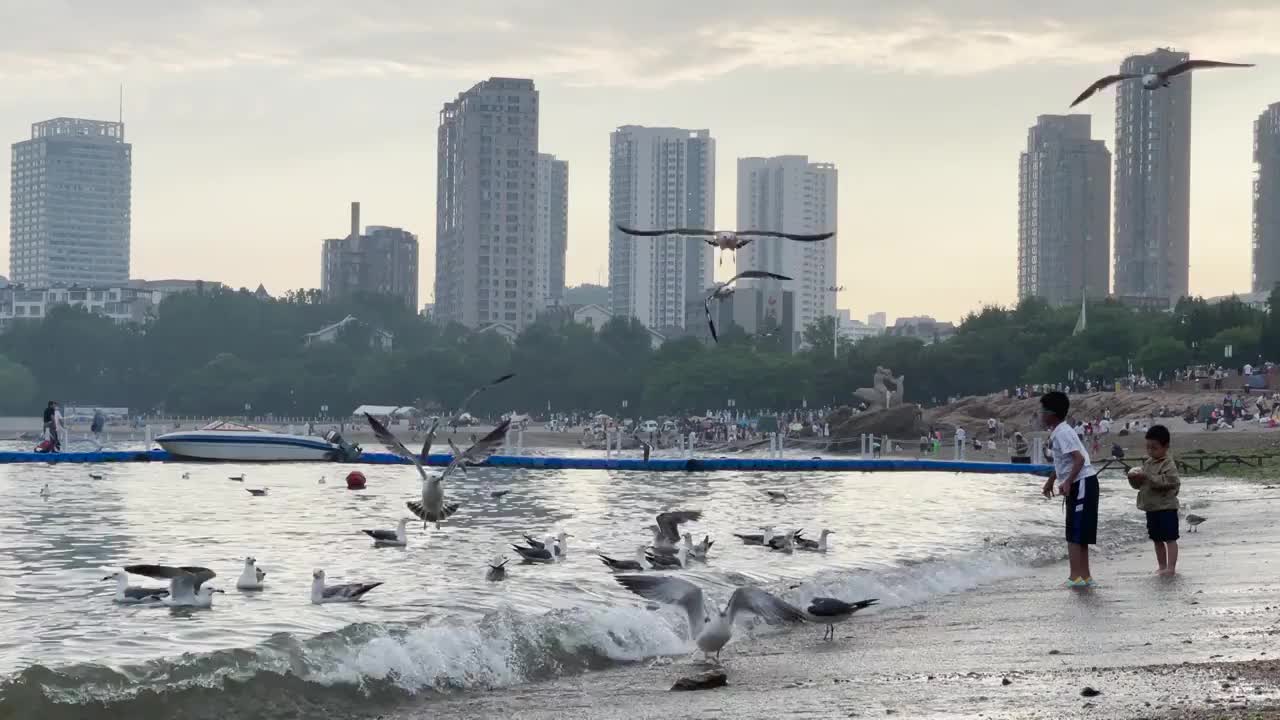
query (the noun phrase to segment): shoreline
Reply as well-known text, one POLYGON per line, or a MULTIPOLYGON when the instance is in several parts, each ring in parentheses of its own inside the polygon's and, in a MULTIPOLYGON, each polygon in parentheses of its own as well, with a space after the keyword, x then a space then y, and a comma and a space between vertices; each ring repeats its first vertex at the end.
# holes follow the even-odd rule
MULTIPOLYGON (((1152 552, 1145 535, 1115 538, 1093 550, 1098 587, 1078 592, 1062 587, 1065 563, 1027 570, 1018 576, 970 591, 941 596, 921 605, 866 613, 837 628, 837 642, 824 643, 817 625, 785 630, 740 627, 723 655, 729 686, 711 691, 676 693, 667 690, 675 680, 705 668, 690 655, 666 658, 534 684, 432 700, 387 716, 396 720, 416 720, 429 717, 594 718, 827 717, 1146 718, 1280 718, 1280 564, 1280 525, 1268 519, 1280 506, 1260 484, 1241 482, 1237 498, 1196 497, 1194 483, 1184 489, 1196 512, 1212 518, 1199 533, 1182 535, 1179 577, 1155 578, 1152 552), (1103 693, 1087 699, 1079 693, 1086 685, 1103 693)), ((1133 503, 1132 494, 1112 482, 1103 502, 1133 503)))

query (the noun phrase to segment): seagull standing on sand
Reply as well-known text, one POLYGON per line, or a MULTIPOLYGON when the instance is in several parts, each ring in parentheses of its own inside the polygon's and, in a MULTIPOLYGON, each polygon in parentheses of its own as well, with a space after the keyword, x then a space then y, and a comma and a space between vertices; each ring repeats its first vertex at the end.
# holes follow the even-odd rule
POLYGON ((250 557, 245 557, 243 571, 236 584, 236 588, 243 591, 256 591, 265 589, 263 583, 266 573, 256 566, 256 558, 250 557))
POLYGON ((1224 62, 1209 60, 1186 60, 1159 72, 1147 73, 1120 73, 1106 76, 1094 82, 1071 103, 1071 107, 1078 105, 1099 91, 1120 82, 1133 79, 1139 79, 1144 90, 1150 91, 1169 87, 1172 77, 1199 69, 1253 67, 1253 64, 1224 62))
POLYGON ((366 529, 361 531, 370 537, 374 540, 374 547, 383 547, 387 546, 398 547, 405 547, 407 544, 406 528, 409 518, 401 518, 395 530, 376 529, 372 530, 366 529))
POLYGON ((361 600, 364 594, 381 585, 383 582, 363 583, 351 583, 325 586, 325 571, 317 568, 313 573, 313 581, 311 591, 311 603, 316 604, 321 604, 343 602, 355 602, 361 600))
POLYGON ((1185 517, 1188 524, 1188 532, 1198 532, 1198 527, 1208 519, 1205 517, 1194 514, 1189 514, 1185 517))
POLYGON ((202 584, 217 576, 211 569, 195 566, 185 566, 177 567, 158 565, 141 564, 124 566, 124 572, 156 579, 169 579, 169 597, 164 599, 165 604, 174 607, 212 608, 212 593, 223 591, 207 587, 202 584))
POLYGON ((441 521, 445 520, 457 511, 459 504, 445 504, 443 482, 448 475, 464 463, 475 464, 493 454, 503 443, 510 424, 510 420, 505 420, 492 431, 473 445, 464 453, 455 452, 451 461, 441 474, 429 476, 424 467, 422 458, 408 450, 379 420, 366 413, 366 417, 377 438, 389 451, 411 462, 415 467, 423 482, 421 502, 411 501, 406 505, 417 517, 423 520, 425 529, 427 522, 434 522, 438 530, 441 521))
MULTIPOLYGON (((776 238, 799 242, 817 242, 831 238, 836 233, 832 232, 813 234, 798 234, 764 230, 720 231, 708 229, 682 228, 659 230, 636 230, 617 223, 616 228, 624 234, 636 237, 659 237, 671 235, 698 237, 708 244, 722 251, 727 250, 735 252, 758 238, 776 238)), ((724 262, 722 253, 720 262, 724 262)))
POLYGON ((751 612, 768 622, 802 622, 806 617, 800 610, 765 591, 750 587, 739 587, 732 594, 725 608, 708 613, 702 590, 691 582, 676 577, 644 575, 618 575, 616 580, 630 591, 642 597, 656 602, 676 605, 684 609, 687 614, 691 639, 709 660, 713 652, 718 663, 721 649, 731 640, 733 623, 739 613, 751 612))
POLYGON ((747 270, 737 274, 725 282, 716 286, 713 290, 704 300, 705 313, 713 341, 718 342, 718 338, 711 309, 711 301, 722 301, 732 296, 735 290, 734 284, 738 279, 766 278, 780 280, 793 280, 790 277, 761 270, 747 270))
POLYGON ((113 580, 117 583, 113 601, 120 604, 134 604, 159 601, 170 594, 167 588, 151 588, 128 585, 128 576, 126 572, 118 571, 102 578, 103 581, 113 580))
POLYGON ((823 640, 834 640, 834 625, 848 620, 857 612, 878 603, 878 599, 869 599, 851 603, 828 597, 821 597, 812 599, 804 612, 807 619, 815 623, 826 625, 827 629, 823 640))

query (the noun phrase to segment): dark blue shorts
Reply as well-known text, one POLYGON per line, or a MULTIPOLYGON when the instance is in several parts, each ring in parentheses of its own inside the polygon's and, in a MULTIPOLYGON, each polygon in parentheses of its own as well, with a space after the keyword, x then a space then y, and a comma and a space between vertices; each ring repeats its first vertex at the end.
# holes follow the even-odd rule
POLYGON ((1065 512, 1065 538, 1068 543, 1083 545, 1096 544, 1100 490, 1097 474, 1076 481, 1076 486, 1072 488, 1069 496, 1064 498, 1065 512), (1084 488, 1084 498, 1079 496, 1081 483, 1084 488))
POLYGON ((1151 540, 1157 542, 1171 542, 1179 540, 1179 530, 1180 524, 1177 510, 1148 511, 1146 515, 1148 533, 1151 540))

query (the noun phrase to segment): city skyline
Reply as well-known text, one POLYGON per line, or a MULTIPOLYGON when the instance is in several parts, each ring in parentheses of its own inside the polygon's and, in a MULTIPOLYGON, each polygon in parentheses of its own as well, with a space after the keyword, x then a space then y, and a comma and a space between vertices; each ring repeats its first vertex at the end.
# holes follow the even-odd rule
MULTIPOLYGON (((434 153, 429 140, 440 106, 460 89, 490 76, 532 77, 542 93, 541 144, 574 166, 567 283, 598 282, 607 274, 607 133, 624 124, 710 128, 717 139, 717 226, 731 227, 737 214, 732 176, 737 157, 804 153, 842 168, 840 230, 857 248, 840 257, 841 306, 956 319, 983 302, 1012 303, 1017 293, 1008 270, 1016 262, 1016 168, 998 160, 1023 145, 1026 127, 1039 115, 1063 111, 1079 89, 1132 54, 1170 45, 1194 54, 1259 64, 1258 69, 1197 79, 1192 115, 1190 292, 1209 296, 1249 290, 1252 234, 1252 124, 1280 88, 1277 49, 1264 40, 1280 26, 1280 10, 1237 1, 1207 9, 1189 2, 1168 2, 1159 15, 1089 2, 1069 13, 998 2, 979 9, 916 1, 903 7, 847 10, 844 3, 820 2, 798 9, 753 2, 685 8, 687 22, 674 31, 648 11, 570 3, 532 13, 513 5, 429 12, 406 6, 395 24, 359 9, 324 2, 306 17, 233 0, 216 10, 181 8, 149 17, 123 4, 109 13, 94 8, 73 17, 58 6, 27 8, 0 24, 7 51, 0 123, 11 143, 36 119, 66 115, 114 119, 121 81, 134 152, 133 275, 144 277, 215 276, 234 286, 315 287, 314 242, 345 222, 345 203, 360 197, 401 226, 418 230, 423 245, 419 300, 429 303, 434 272, 434 153), (638 55, 618 39, 657 26, 663 35, 638 55), (71 27, 56 48, 40 42, 46 27, 71 27), (110 31, 119 41, 105 52, 88 26, 110 31), (747 114, 731 110, 746 98, 767 98, 747 114)), ((1113 125, 1114 106, 1108 90, 1079 109, 1092 113, 1097 132, 1113 125)), ((717 278, 734 269, 727 259, 717 278)))

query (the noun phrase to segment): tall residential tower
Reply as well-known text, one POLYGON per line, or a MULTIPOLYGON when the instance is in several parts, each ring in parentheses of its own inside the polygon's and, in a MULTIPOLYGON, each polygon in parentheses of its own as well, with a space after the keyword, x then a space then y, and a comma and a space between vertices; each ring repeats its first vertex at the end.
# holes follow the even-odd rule
POLYGON ((547 301, 537 281, 537 243, 538 93, 530 79, 491 78, 462 93, 441 110, 438 133, 436 265, 434 317, 476 328, 501 321, 519 331, 533 322, 547 301))
POLYGON ((70 118, 58 118, 33 124, 30 139, 12 145, 10 236, 10 260, 11 282, 40 288, 57 286, 120 287, 128 285, 130 266, 131 199, 131 146, 124 141, 124 123, 70 118))
POLYGON ((362 234, 360 220, 360 204, 354 201, 351 205, 351 228, 347 238, 325 239, 322 252, 322 294, 326 300, 335 300, 361 293, 386 295, 398 299, 414 312, 418 311, 418 239, 414 234, 399 228, 383 226, 368 226, 362 234))
POLYGON ((701 239, 674 237, 636 238, 619 233, 614 225, 620 223, 640 230, 683 227, 710 228, 714 226, 715 176, 715 142, 708 130, 622 126, 612 133, 610 164, 610 238, 609 279, 612 315, 621 317, 634 316, 650 329, 685 328, 689 309, 695 303, 700 314, 702 300, 713 281, 713 252, 701 239))
POLYGON ((1254 127, 1254 159, 1256 166, 1253 200, 1253 281, 1252 288, 1254 292, 1268 293, 1280 283, 1280 103, 1273 103, 1259 116, 1254 127))
POLYGON ((1091 139, 1089 115, 1042 115, 1028 131, 1027 147, 1019 158, 1018 253, 1018 297, 1041 297, 1053 305, 1078 304, 1083 294, 1091 298, 1103 298, 1109 294, 1110 233, 1109 226, 1111 156, 1102 141, 1091 139))
MULTIPOLYGON (((766 230, 802 234, 837 231, 837 169, 831 163, 812 163, 804 155, 786 155, 766 158, 751 157, 738 159, 737 196, 737 230, 766 230)), ((793 291, 791 327, 796 337, 791 338, 791 347, 798 347, 804 329, 817 320, 836 316, 836 295, 833 289, 837 284, 837 237, 814 243, 760 237, 737 252, 737 270, 764 270, 792 277, 792 281, 745 281, 746 286, 756 287, 765 293, 766 309, 779 308, 782 290, 793 291)), ((778 318, 777 327, 785 324, 778 318)))
MULTIPOLYGON (((1139 82, 1123 82, 1116 85, 1114 188, 1115 192, 1115 294, 1123 298, 1139 298, 1169 306, 1188 294, 1189 281, 1189 228, 1191 85, 1191 72, 1172 77, 1169 87, 1146 91, 1139 82)), ((1120 72, 1141 74, 1160 71, 1189 58, 1188 54, 1160 48, 1150 54, 1130 56, 1123 61, 1120 72)))
POLYGON ((563 299, 565 280, 565 266, 567 245, 568 191, 568 163, 550 154, 540 153, 538 157, 536 202, 537 206, 536 233, 538 267, 537 276, 538 291, 548 305, 559 305, 563 299))

